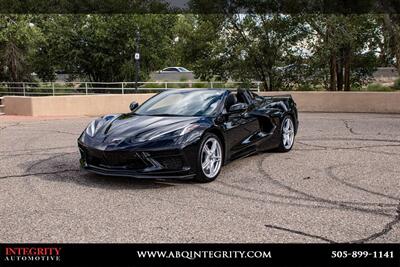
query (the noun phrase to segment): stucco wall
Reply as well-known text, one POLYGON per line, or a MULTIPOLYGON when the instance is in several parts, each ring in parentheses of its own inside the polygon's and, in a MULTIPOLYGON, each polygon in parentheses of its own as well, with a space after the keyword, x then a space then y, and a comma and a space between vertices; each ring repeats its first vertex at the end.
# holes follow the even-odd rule
POLYGON ((291 94, 297 104, 300 111, 307 112, 350 112, 373 113, 400 113, 400 92, 270 92, 266 93, 261 93, 261 95, 274 95, 291 94))
MULTIPOLYGON (((127 94, 125 95, 106 95, 64 96, 30 97, 8 96, 4 97, 5 113, 9 115, 48 116, 95 116, 113 113, 121 113, 129 111, 129 105, 133 100, 142 103, 154 94, 127 94)), ((291 94, 297 103, 300 112, 352 112, 375 113, 396 113, 400 114, 400 92, 299 92, 264 92, 260 95, 274 95, 291 94)))
POLYGON ((129 111, 129 104, 134 101, 141 103, 149 98, 153 94, 129 94, 125 95, 105 95, 71 96, 54 96, 40 97, 26 97, 10 96, 4 97, 5 111, 6 115, 49 116, 95 116, 113 113, 121 113, 129 111))

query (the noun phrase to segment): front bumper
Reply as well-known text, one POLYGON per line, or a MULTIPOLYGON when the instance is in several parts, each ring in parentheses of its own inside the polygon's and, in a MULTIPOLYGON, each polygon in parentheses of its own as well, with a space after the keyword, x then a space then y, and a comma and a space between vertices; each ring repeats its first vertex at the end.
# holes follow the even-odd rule
POLYGON ((83 169, 98 174, 108 176, 121 176, 137 178, 170 178, 189 179, 194 177, 196 166, 192 164, 197 161, 193 159, 195 148, 191 147, 187 147, 181 150, 142 151, 122 150, 106 151, 108 150, 100 150, 86 146, 82 143, 78 142, 79 150, 81 155, 80 164, 83 169))
POLYGON ((90 172, 106 176, 121 176, 142 179, 189 179, 193 178, 196 174, 187 174, 189 173, 185 171, 177 172, 162 172, 158 173, 154 172, 150 173, 142 173, 133 171, 113 169, 107 168, 103 168, 95 166, 90 165, 86 165, 82 168, 90 172))

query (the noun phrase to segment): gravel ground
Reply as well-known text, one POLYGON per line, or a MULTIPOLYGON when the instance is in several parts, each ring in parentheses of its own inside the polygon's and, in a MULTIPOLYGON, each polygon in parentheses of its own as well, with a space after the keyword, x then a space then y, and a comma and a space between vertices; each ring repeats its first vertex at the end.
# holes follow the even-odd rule
POLYGON ((264 153, 235 161, 224 167, 216 182, 206 184, 198 184, 188 181, 141 180, 117 177, 102 177, 79 170, 76 140, 80 133, 92 118, 31 118, 0 116, 0 242, 301 242, 400 242, 400 115, 303 113, 299 115, 301 124, 294 148, 290 153, 264 153))

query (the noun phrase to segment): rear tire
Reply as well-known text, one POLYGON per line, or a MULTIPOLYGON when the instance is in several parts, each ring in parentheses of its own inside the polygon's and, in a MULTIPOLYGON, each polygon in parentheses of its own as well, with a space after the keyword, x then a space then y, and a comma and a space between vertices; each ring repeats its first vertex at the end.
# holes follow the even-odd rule
POLYGON ((203 138, 199 147, 200 147, 197 158, 197 171, 194 180, 201 183, 211 182, 215 180, 219 174, 221 170, 223 161, 223 147, 219 138, 214 134, 210 133, 206 133, 203 138))
POLYGON ((280 132, 280 143, 278 149, 279 152, 287 152, 291 150, 293 146, 295 138, 295 131, 294 124, 293 120, 291 116, 285 116, 280 127, 281 127, 280 132))

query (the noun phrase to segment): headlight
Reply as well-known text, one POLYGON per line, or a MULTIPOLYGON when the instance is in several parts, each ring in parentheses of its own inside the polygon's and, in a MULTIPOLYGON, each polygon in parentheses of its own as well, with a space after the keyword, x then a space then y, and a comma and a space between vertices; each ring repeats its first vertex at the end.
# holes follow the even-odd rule
POLYGON ((88 136, 93 137, 96 131, 96 121, 92 121, 88 126, 85 131, 85 132, 88 136))
POLYGON ((88 126, 85 131, 86 134, 91 137, 95 137, 94 136, 99 128, 104 124, 104 121, 102 120, 97 120, 99 119, 92 121, 88 126))
POLYGON ((91 137, 95 137, 94 136, 100 127, 101 127, 106 123, 111 120, 115 119, 118 115, 118 114, 113 115, 113 114, 109 115, 106 115, 102 117, 96 119, 91 122, 86 128, 84 132, 85 132, 85 134, 91 137))

